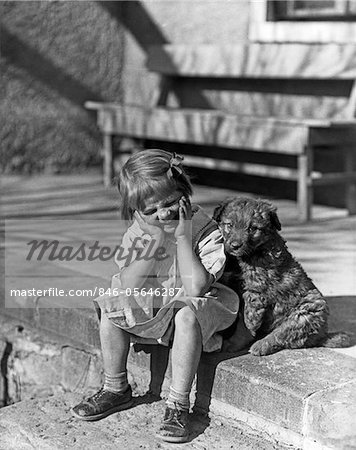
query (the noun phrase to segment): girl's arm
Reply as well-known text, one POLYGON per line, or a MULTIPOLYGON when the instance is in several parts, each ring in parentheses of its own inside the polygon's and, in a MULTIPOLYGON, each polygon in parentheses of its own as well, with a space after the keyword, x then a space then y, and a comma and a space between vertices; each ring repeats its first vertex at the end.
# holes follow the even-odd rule
POLYGON ((190 226, 191 212, 191 208, 189 200, 182 198, 180 202, 179 217, 179 223, 175 231, 175 235, 177 242, 177 254, 179 270, 186 295, 195 296, 202 296, 208 291, 213 280, 213 276, 207 271, 196 254, 192 247, 192 240, 190 226))
MULTIPOLYGON (((151 239, 143 248, 140 252, 139 258, 135 260, 128 266, 123 269, 120 275, 122 288, 127 289, 134 289, 135 288, 140 289, 146 280, 151 271, 156 260, 154 256, 157 250, 162 246, 164 239, 164 233, 159 227, 153 227, 150 231, 151 239)), ((137 213, 136 218, 139 222, 142 220, 137 213)))

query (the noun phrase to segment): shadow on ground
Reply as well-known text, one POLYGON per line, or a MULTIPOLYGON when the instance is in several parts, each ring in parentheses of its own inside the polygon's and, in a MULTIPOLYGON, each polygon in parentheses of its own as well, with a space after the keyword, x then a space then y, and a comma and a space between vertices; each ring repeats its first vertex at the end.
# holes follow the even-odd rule
POLYGON ((351 341, 352 346, 356 345, 356 296, 334 296, 330 297, 326 297, 330 312, 329 319, 329 332, 337 332, 341 331, 346 332, 350 335, 351 341))
MULTIPOLYGON (((232 353, 220 352, 222 353, 203 353, 201 359, 197 375, 196 394, 195 404, 193 409, 192 420, 192 439, 202 433, 209 425, 209 419, 206 413, 209 411, 214 383, 216 383, 215 376, 219 364, 234 358, 248 354, 247 348, 238 352, 232 353)), ((331 333, 340 332, 345 332, 350 335, 351 343, 350 347, 356 345, 356 336, 354 332, 356 328, 356 296, 336 296, 326 298, 330 309, 329 324, 329 330, 331 333)), ((141 403, 146 401, 151 402, 159 398, 164 380, 166 376, 170 377, 169 370, 169 349, 158 345, 139 345, 135 344, 135 351, 143 351, 150 354, 150 369, 151 373, 150 392, 149 396, 143 396, 138 401, 141 403)))

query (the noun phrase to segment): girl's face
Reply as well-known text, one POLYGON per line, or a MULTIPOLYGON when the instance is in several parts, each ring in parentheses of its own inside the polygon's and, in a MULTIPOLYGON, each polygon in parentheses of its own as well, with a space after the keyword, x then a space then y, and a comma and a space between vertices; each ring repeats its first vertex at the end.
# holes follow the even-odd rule
POLYGON ((183 195, 181 191, 175 190, 172 194, 167 197, 163 198, 156 194, 146 200, 142 209, 139 213, 146 223, 152 225, 159 226, 167 233, 173 233, 178 224, 179 216, 179 202, 183 195))

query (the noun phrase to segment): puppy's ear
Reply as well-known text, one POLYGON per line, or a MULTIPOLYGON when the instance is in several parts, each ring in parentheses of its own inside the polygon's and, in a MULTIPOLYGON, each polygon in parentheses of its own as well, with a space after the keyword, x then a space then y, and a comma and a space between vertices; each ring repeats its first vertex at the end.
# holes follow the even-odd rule
POLYGON ((221 217, 225 209, 227 203, 225 202, 222 203, 214 209, 213 216, 212 218, 218 223, 220 223, 221 219, 221 217))
POLYGON ((270 220, 273 227, 278 231, 282 230, 281 229, 281 224, 278 217, 277 212, 276 213, 277 209, 275 207, 270 213, 270 220))
POLYGON ((216 207, 213 213, 213 220, 214 220, 218 223, 222 222, 221 221, 221 217, 223 214, 226 208, 229 204, 235 200, 235 198, 231 197, 227 197, 229 198, 225 198, 225 200, 216 207))
POLYGON ((268 217, 268 219, 270 223, 273 228, 279 231, 281 230, 281 224, 278 217, 277 212, 277 208, 272 204, 264 200, 259 200, 259 210, 262 211, 262 215, 266 218, 268 217))

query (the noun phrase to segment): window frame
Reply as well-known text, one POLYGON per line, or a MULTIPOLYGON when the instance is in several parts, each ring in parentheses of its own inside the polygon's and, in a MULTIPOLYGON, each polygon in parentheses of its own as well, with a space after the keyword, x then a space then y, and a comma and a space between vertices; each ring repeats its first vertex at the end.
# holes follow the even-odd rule
POLYGON ((271 42, 317 43, 328 43, 332 42, 341 44, 356 43, 356 22, 352 21, 268 21, 267 16, 268 0, 248 0, 250 7, 250 17, 248 31, 248 42, 260 42, 264 43, 271 42))
MULTIPOLYGON (((298 22, 303 21, 316 21, 351 22, 356 21, 356 5, 352 8, 350 8, 350 0, 334 0, 334 7, 330 7, 317 9, 297 9, 296 7, 299 0, 267 0, 267 21, 279 22, 284 21, 298 22)), ((321 6, 325 0, 319 0, 321 6)), ((306 4, 311 1, 307 0, 306 4)))

